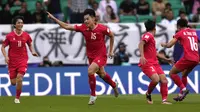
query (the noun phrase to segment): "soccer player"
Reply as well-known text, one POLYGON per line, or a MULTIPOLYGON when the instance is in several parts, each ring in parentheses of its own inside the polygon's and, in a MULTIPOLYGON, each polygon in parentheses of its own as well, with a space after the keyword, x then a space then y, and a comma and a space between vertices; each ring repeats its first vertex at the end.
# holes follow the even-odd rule
POLYGON ((113 81, 112 80, 108 73, 105 72, 104 67, 106 64, 107 59, 105 41, 105 37, 106 35, 110 37, 110 45, 109 54, 108 54, 110 58, 113 57, 113 51, 114 35, 110 30, 110 29, 103 25, 96 22, 96 18, 95 11, 91 9, 86 9, 84 12, 84 23, 80 25, 75 25, 73 26, 69 24, 67 24, 61 21, 56 18, 51 14, 48 11, 47 13, 49 18, 50 18, 56 22, 63 28, 67 30, 70 30, 80 32, 83 34, 86 41, 86 47, 87 55, 89 62, 88 74, 89 82, 91 93, 91 95, 88 103, 89 105, 93 105, 95 102, 97 98, 95 91, 96 89, 96 79, 94 74, 96 73, 107 83, 114 89, 115 97, 118 97, 118 93, 117 84, 113 81))
POLYGON ((23 17, 19 16, 15 16, 17 17, 13 18, 13 22, 14 30, 8 34, 7 33, 6 38, 3 43, 1 49, 2 53, 5 58, 5 61, 8 65, 8 70, 11 82, 11 84, 15 86, 16 84, 16 97, 14 101, 16 103, 20 103, 20 100, 19 100, 22 89, 22 84, 23 76, 25 75, 27 68, 28 56, 27 52, 26 45, 27 44, 33 56, 38 56, 38 55, 34 50, 32 44, 32 40, 28 33, 23 31, 22 29, 23 27, 23 17), (5 49, 5 47, 9 46, 8 56, 5 49))
POLYGON ((161 43, 161 46, 164 47, 169 48, 173 46, 178 40, 183 47, 184 53, 184 54, 182 58, 174 65, 170 71, 170 76, 175 83, 180 89, 182 92, 183 93, 179 94, 177 98, 174 98, 174 100, 178 101, 182 101, 190 91, 186 89, 187 79, 187 77, 188 75, 199 62, 198 45, 198 38, 195 30, 188 28, 188 21, 184 19, 179 19, 177 22, 177 29, 179 30, 175 35, 171 41, 167 43, 161 43), (183 78, 182 76, 182 81, 180 78, 177 74, 180 72, 182 72, 183 78))
POLYGON ((160 65, 159 65, 157 57, 161 58, 168 62, 168 63, 172 63, 172 60, 162 56, 163 55, 159 55, 156 50, 156 43, 154 37, 156 30, 156 24, 155 22, 151 20, 147 20, 144 24, 147 32, 144 34, 143 35, 141 40, 139 44, 139 50, 141 55, 139 64, 138 65, 144 73, 145 74, 151 79, 151 81, 148 87, 148 89, 146 93, 146 97, 147 101, 149 104, 153 104, 153 101, 151 97, 151 94, 154 89, 159 82, 161 83, 161 87, 160 90, 162 97, 162 104, 172 104, 169 102, 167 102, 168 91, 168 87, 167 86, 168 82, 164 73, 160 65))

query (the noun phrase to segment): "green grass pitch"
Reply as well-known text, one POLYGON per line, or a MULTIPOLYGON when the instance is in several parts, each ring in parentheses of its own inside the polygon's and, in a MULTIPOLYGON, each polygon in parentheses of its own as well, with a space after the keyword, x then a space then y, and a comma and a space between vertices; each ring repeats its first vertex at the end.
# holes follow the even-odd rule
POLYGON ((91 106, 87 105, 89 98, 89 96, 44 96, 38 97, 40 96, 21 97, 21 104, 14 104, 14 97, 0 97, 0 112, 200 112, 200 95, 198 94, 189 94, 186 99, 182 102, 175 102, 171 99, 176 95, 169 95, 169 101, 173 103, 172 105, 162 105, 161 102, 161 96, 158 94, 153 94, 152 97, 154 101, 154 104, 152 105, 147 104, 144 95, 122 95, 117 98, 113 96, 98 96, 98 98, 96 102, 96 104, 91 106))

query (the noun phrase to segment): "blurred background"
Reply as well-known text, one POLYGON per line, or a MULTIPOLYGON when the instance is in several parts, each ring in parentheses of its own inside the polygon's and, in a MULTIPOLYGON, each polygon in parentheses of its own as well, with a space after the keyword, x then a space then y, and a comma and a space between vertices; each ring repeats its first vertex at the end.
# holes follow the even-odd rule
MULTIPOLYGON (((161 42, 167 42, 172 38, 176 31, 176 23, 179 18, 186 18, 189 22, 189 26, 195 29, 200 38, 200 0, 0 0, 0 45, 7 34, 13 30, 12 24, 12 18, 17 15, 20 15, 24 17, 24 31, 26 31, 30 34, 33 41, 34 48, 39 55, 39 57, 34 57, 29 54, 29 68, 27 72, 29 74, 35 74, 35 77, 31 75, 27 75, 28 79, 27 80, 32 82, 34 78, 39 78, 40 76, 46 79, 50 78, 53 83, 53 90, 42 94, 55 94, 55 84, 61 84, 61 90, 64 90, 62 83, 64 77, 80 77, 84 74, 78 84, 82 85, 82 81, 87 87, 87 66, 88 62, 85 49, 85 42, 82 34, 71 31, 67 31, 61 28, 52 21, 47 18, 45 11, 49 11, 51 13, 57 18, 69 24, 79 24, 83 22, 83 13, 86 8, 91 8, 95 10, 97 16, 96 20, 100 23, 104 24, 110 28, 114 32, 115 38, 114 49, 115 55, 113 59, 108 59, 108 73, 118 81, 121 79, 123 87, 126 88, 124 94, 132 94, 134 90, 137 93, 144 93, 135 88, 133 91, 131 85, 141 86, 144 91, 147 87, 145 82, 143 83, 141 78, 142 76, 141 71, 137 66, 140 56, 138 48, 138 44, 143 33, 145 33, 145 28, 143 24, 147 19, 152 19, 157 22, 155 39, 158 53, 162 54, 169 58, 173 58, 176 62, 182 56, 183 52, 182 48, 178 42, 175 47, 168 49, 163 49, 160 45, 161 42), (80 74, 65 74, 65 72, 80 72, 80 74), (54 78, 62 79, 61 81, 54 78), (45 74, 37 74, 37 72, 45 74), (132 75, 128 72, 131 71, 132 75)), ((0 64, 1 70, 0 80, 7 85, 8 79, 1 80, 2 77, 7 77, 7 75, 1 75, 7 73, 6 65, 2 53, 0 53, 0 64)), ((171 67, 163 60, 159 59, 159 62, 167 74, 171 67)), ((51 84, 43 81, 36 80, 38 85, 30 85, 31 87, 49 85, 51 84)), ((192 75, 190 83, 195 82, 199 77, 195 75, 192 75)), ((199 87, 197 82, 197 86, 192 86, 193 90, 192 92, 198 93, 199 87)), ((104 39, 108 50, 109 48, 109 38, 104 39)), ((80 94, 84 94, 89 92, 89 90, 79 90, 80 94)), ((173 88, 170 93, 176 92, 172 82, 167 86, 173 86, 173 88)), ((3 90, 4 96, 9 93, 3 90)), ((99 92, 99 94, 103 94, 107 91, 99 92)), ((74 92, 66 94, 77 94, 74 92)), ((146 77, 142 80, 148 80, 146 77)), ((64 94, 62 92, 56 95, 64 94)), ((196 73, 195 71, 190 74, 196 73)), ((71 80, 76 80, 72 78, 71 80)), ((29 91, 30 88, 26 90, 29 91)))

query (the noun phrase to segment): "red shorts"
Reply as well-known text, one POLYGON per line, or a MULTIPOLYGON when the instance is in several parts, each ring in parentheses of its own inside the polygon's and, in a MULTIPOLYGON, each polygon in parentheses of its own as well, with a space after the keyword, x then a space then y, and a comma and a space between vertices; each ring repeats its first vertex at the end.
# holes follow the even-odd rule
POLYGON ((159 75, 164 74, 164 73, 160 65, 158 64, 147 64, 139 66, 145 75, 146 74, 149 78, 154 74, 158 74, 159 75))
POLYGON ((183 59, 178 60, 180 61, 176 61, 178 62, 174 65, 178 70, 182 71, 186 69, 192 69, 196 66, 197 66, 199 62, 192 61, 183 59))
POLYGON ((107 56, 102 56, 100 57, 92 58, 88 58, 89 62, 89 64, 92 64, 92 62, 96 63, 99 67, 100 68, 106 65, 107 60, 107 56))
POLYGON ((25 66, 21 66, 13 68, 12 67, 8 68, 8 72, 9 72, 10 79, 12 79, 16 78, 18 73, 23 74, 21 75, 25 75, 27 69, 27 65, 25 66))

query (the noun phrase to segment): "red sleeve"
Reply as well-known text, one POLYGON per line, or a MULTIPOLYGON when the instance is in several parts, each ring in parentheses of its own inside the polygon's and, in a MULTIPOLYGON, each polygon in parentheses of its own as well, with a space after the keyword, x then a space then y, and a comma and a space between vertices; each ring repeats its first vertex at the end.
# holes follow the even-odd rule
POLYGON ((83 24, 78 24, 74 26, 75 31, 78 32, 82 32, 83 26, 83 24))
POLYGON ((149 35, 145 34, 142 36, 142 40, 146 42, 147 44, 151 38, 149 35))
POLYGON ((32 40, 29 34, 28 33, 28 38, 27 43, 29 46, 32 42, 32 40))
POLYGON ((180 40, 181 34, 182 33, 178 32, 172 37, 175 38, 178 40, 180 40))
POLYGON ((103 34, 106 35, 110 35, 110 31, 111 32, 109 28, 105 26, 103 29, 103 34))
POLYGON ((3 44, 5 47, 8 46, 10 42, 9 41, 9 37, 7 35, 6 38, 3 42, 3 44))

